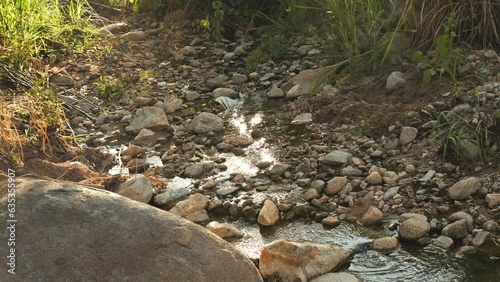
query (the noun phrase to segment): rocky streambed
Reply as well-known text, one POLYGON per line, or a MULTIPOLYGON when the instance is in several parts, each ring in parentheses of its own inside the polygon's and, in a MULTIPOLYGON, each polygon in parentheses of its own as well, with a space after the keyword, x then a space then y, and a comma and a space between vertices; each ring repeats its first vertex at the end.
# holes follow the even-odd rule
MULTIPOLYGON (((99 70, 93 65, 76 60, 66 68, 73 86, 66 89, 62 98, 69 106, 68 116, 74 133, 88 135, 88 139, 73 159, 63 163, 51 163, 36 159, 28 160, 24 169, 26 173, 102 186, 107 190, 170 212, 206 227, 210 231, 226 239, 254 261, 266 281, 336 281, 342 277, 348 281, 498 281, 500 277, 499 219, 500 193, 499 165, 494 158, 465 167, 462 163, 442 160, 438 142, 428 140, 429 131, 438 120, 422 120, 421 112, 434 113, 447 110, 473 119, 493 111, 500 102, 500 85, 495 82, 498 64, 488 51, 472 52, 460 69, 464 74, 481 71, 487 78, 478 91, 471 90, 457 103, 446 84, 435 82, 430 86, 421 86, 417 65, 404 63, 397 83, 387 82, 394 74, 392 69, 361 79, 358 84, 338 86, 325 79, 325 61, 320 48, 307 38, 291 45, 288 60, 260 64, 255 72, 244 74, 244 58, 257 44, 250 39, 242 37, 233 42, 212 43, 174 27, 165 36, 175 41, 177 48, 157 50, 164 41, 157 28, 127 32, 134 24, 103 27, 103 34, 130 47, 125 50, 112 50, 107 57, 99 70), (117 97, 115 105, 105 107, 102 101, 92 94, 94 82, 104 76, 135 81, 117 97), (477 96, 482 110, 476 108, 477 96)), ((469 144, 463 147, 472 159, 478 157, 478 148, 469 144)), ((490 143, 491 150, 498 150, 498 144, 490 143)))

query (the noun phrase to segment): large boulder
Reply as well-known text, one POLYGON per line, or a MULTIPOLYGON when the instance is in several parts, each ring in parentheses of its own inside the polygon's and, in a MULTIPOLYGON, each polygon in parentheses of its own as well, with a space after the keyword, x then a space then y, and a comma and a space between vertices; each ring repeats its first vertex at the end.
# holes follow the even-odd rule
POLYGON ((203 112, 193 119, 191 123, 186 126, 187 129, 194 132, 198 134, 205 134, 211 132, 218 132, 224 130, 224 123, 222 119, 218 116, 214 114, 206 112, 203 112))
MULTIPOLYGON (((104 190, 94 189, 70 183, 55 183, 46 181, 18 178, 16 193, 15 228, 15 254, 16 264, 15 275, 10 274, 5 270, 0 272, 0 281, 84 281, 263 281, 257 270, 250 260, 228 243, 197 225, 170 213, 104 190)), ((5 188, 0 188, 3 193, 0 199, 0 218, 8 218, 7 202, 8 198, 5 194, 5 188)), ((0 230, 0 241, 7 242, 10 232, 6 227, 0 230)))
POLYGON ((352 250, 333 245, 318 244, 293 242, 284 240, 278 240, 264 246, 260 256, 259 267, 260 272, 263 277, 277 277, 285 282, 307 281, 312 278, 331 271, 336 268, 350 258, 353 253, 352 250))

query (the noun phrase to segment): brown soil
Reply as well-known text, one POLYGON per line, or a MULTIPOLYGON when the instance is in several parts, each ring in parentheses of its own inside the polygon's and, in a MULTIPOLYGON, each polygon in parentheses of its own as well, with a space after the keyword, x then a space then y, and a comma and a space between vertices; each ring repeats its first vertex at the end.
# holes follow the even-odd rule
POLYGON ((385 85, 386 79, 394 69, 384 69, 377 74, 362 78, 355 86, 343 88, 337 93, 325 94, 301 100, 298 105, 299 109, 313 112, 315 122, 332 124, 336 126, 343 124, 360 126, 361 121, 365 122, 363 133, 377 137, 387 134, 389 125, 393 125, 396 120, 402 123, 411 122, 409 113, 418 111, 427 105, 443 99, 440 94, 450 91, 451 87, 450 83, 444 79, 433 79, 429 85, 422 85, 422 76, 416 70, 407 72, 405 76, 406 84, 396 90, 386 90, 385 85))

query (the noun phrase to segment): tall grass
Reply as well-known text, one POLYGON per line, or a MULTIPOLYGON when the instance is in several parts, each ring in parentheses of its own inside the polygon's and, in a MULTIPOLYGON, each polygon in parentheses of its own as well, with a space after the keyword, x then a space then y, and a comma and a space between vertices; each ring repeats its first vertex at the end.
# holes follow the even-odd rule
POLYGON ((89 12, 89 7, 86 0, 71 0, 67 5, 61 5, 58 0, 2 0, 0 3, 0 47, 2 54, 0 57, 0 61, 4 63, 9 63, 17 69, 22 69, 30 59, 38 56, 41 52, 47 48, 47 42, 59 42, 64 44, 72 40, 74 28, 83 29, 89 25, 88 18, 84 16, 89 12))

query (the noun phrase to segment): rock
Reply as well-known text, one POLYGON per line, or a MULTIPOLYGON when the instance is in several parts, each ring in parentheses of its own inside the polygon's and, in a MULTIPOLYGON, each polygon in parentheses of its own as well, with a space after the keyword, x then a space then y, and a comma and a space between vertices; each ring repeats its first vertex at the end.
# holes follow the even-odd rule
POLYGON ((192 195, 185 200, 178 202, 173 208, 169 210, 172 213, 185 218, 194 222, 202 222, 208 220, 209 218, 205 208, 208 205, 209 199, 207 196, 197 193, 192 195))
POLYGON ((165 112, 170 114, 173 113, 179 109, 180 109, 183 103, 183 102, 181 99, 175 98, 167 102, 166 103, 165 108, 165 112))
POLYGON ((372 225, 381 223, 381 222, 383 218, 383 213, 378 208, 374 206, 370 206, 360 219, 360 223, 364 225, 372 225))
POLYGON ((334 273, 327 273, 311 280, 309 281, 312 282, 363 282, 364 280, 353 274, 348 272, 336 272, 334 273))
POLYGON ((193 178, 195 179, 199 178, 205 174, 206 173, 210 171, 214 168, 214 164, 211 162, 201 162, 203 163, 199 163, 191 165, 185 168, 184 172, 184 176, 189 178, 193 178))
POLYGON ((347 183, 348 181, 347 177, 343 176, 345 177, 335 177, 329 180, 326 185, 324 192, 329 195, 334 195, 340 192, 344 187, 347 183))
POLYGON ((295 98, 306 95, 309 93, 305 87, 299 84, 294 86, 289 90, 287 91, 286 96, 288 98, 295 98))
POLYGON ((492 239, 492 235, 490 232, 486 231, 481 231, 477 233, 477 235, 473 238, 472 243, 472 245, 478 247, 484 244, 492 239))
POLYGON ((485 200, 488 205, 490 208, 494 208, 500 205, 500 193, 490 193, 485 196, 485 200))
POLYGON ((185 95, 185 99, 188 101, 192 101, 197 99, 201 97, 201 96, 198 92, 192 91, 186 91, 185 95))
POLYGON ((240 188, 237 186, 228 186, 224 187, 217 189, 216 194, 219 196, 226 196, 235 192, 239 190, 240 188))
POLYGON ((270 200, 265 200, 262 208, 260 212, 259 211, 258 220, 259 224, 263 225, 264 226, 271 226, 277 223, 280 217, 279 211, 275 204, 270 200))
POLYGON ((49 81, 51 83, 55 84, 59 86, 67 86, 69 87, 74 85, 74 81, 70 75, 63 73, 57 73, 50 76, 49 81))
POLYGON ((345 262, 353 254, 352 250, 333 245, 329 245, 306 243, 301 243, 282 240, 278 240, 264 246, 260 256, 259 265, 260 274, 265 278, 269 278, 273 276, 285 282, 293 282, 300 281, 305 282, 314 277, 329 272, 345 262))
POLYGON ((431 180, 435 175, 436 173, 437 172, 433 170, 429 170, 423 177, 418 180, 420 182, 424 183, 424 184, 431 180))
POLYGON ((143 31, 133 31, 126 33, 121 36, 122 39, 130 41, 142 41, 146 39, 147 38, 147 34, 143 31))
POLYGON ((325 184, 323 180, 315 180, 311 182, 310 187, 311 188, 312 188, 318 191, 318 193, 321 193, 323 191, 325 184))
POLYGON ((382 184, 382 177, 378 171, 373 171, 365 178, 365 182, 371 185, 382 184))
POLYGON ((290 123, 296 125, 303 124, 307 124, 312 123, 312 114, 310 113, 302 113, 304 114, 299 114, 297 117, 296 115, 295 119, 290 123))
POLYGON ((448 193, 449 197, 454 200, 462 200, 473 194, 478 191, 481 186, 479 178, 475 177, 468 177, 470 178, 463 179, 456 183, 450 188, 449 187, 448 193))
MULTIPOLYGON (((23 208, 16 209, 16 219, 23 223, 22 232, 16 232, 16 242, 21 242, 15 259, 23 263, 23 267, 16 268, 16 276, 12 275, 5 271, 0 272, 0 281, 195 281, 262 281, 258 271, 250 260, 228 243, 203 228, 173 214, 101 189, 95 189, 69 183, 56 183, 17 177, 16 204, 23 208)), ((0 201, 0 218, 7 218, 7 198, 4 194, 0 201)), ((8 240, 6 231, 1 231, 0 238, 4 243, 8 240)))
POLYGON ((188 56, 196 54, 196 48, 192 46, 184 46, 184 47, 180 49, 180 53, 186 56, 188 56))
POLYGON ((206 84, 207 87, 212 90, 222 86, 226 83, 223 82, 227 79, 224 75, 219 75, 218 77, 212 78, 207 79, 206 84))
POLYGON ((434 245, 443 249, 447 250, 451 248, 454 244, 454 240, 449 237, 442 235, 440 235, 432 241, 432 245, 434 245))
POLYGON ((421 220, 417 218, 409 218, 401 223, 401 225, 399 229, 399 234, 403 239, 408 240, 417 240, 425 236, 430 230, 430 226, 428 222, 426 221, 421 220))
POLYGON ((237 73, 234 73, 232 77, 232 79, 233 83, 237 84, 241 84, 246 82, 248 81, 248 77, 246 75, 237 73))
POLYGON ((371 245, 372 249, 378 251, 392 251, 398 249, 399 245, 398 241, 396 237, 384 237, 382 238, 374 239, 371 245))
POLYGON ((339 226, 341 222, 340 221, 337 217, 336 217, 329 216, 323 219, 322 219, 321 223, 325 226, 330 227, 334 227, 339 226))
POLYGON ((214 90, 213 91, 213 96, 214 98, 223 97, 238 98, 238 93, 234 90, 230 88, 218 88, 214 90))
POLYGON ((391 199, 398 193, 399 189, 399 187, 391 187, 385 192, 382 199, 385 201, 387 201, 391 199))
POLYGON ((403 146, 404 146, 410 143, 414 140, 416 139, 418 133, 418 129, 417 129, 413 127, 403 127, 400 134, 399 139, 399 143, 403 146))
POLYGON ((487 221, 481 226, 486 230, 491 232, 495 232, 500 231, 500 225, 493 219, 487 221))
POLYGON ((441 232, 442 235, 449 237, 453 239, 462 239, 466 237, 469 233, 471 231, 472 231, 469 224, 466 219, 462 219, 445 226, 441 232))
POLYGON ((192 186, 191 181, 177 177, 175 177, 167 186, 168 189, 164 192, 155 196, 154 199, 154 204, 161 207, 171 204, 185 197, 190 194, 191 190, 190 190, 189 186, 192 186))
POLYGON ((101 30, 105 30, 115 35, 121 33, 127 32, 129 28, 128 24, 123 22, 117 22, 119 23, 115 23, 107 25, 99 29, 99 34, 101 34, 101 30))
POLYGON ((274 83, 271 87, 271 89, 267 92, 266 96, 269 98, 280 98, 285 96, 285 95, 282 89, 278 88, 279 87, 275 84, 274 83))
POLYGON ((454 222, 462 219, 466 220, 467 224, 469 225, 469 229, 472 230, 474 225, 474 221, 473 217, 469 214, 461 211, 462 212, 457 212, 453 214, 449 217, 449 221, 452 222, 454 222))
POLYGON ((414 218, 423 221, 427 221, 427 217, 424 215, 416 213, 404 213, 400 215, 400 221, 403 222, 409 219, 414 218))
POLYGON ((151 130, 144 128, 142 129, 141 129, 135 138, 130 143, 143 145, 152 143, 154 141, 153 137, 155 134, 155 132, 151 130))
POLYGON ((134 145, 132 145, 128 147, 128 148, 121 152, 121 156, 129 156, 133 158, 144 153, 145 153, 146 149, 142 147, 134 145))
POLYGON ((305 192, 303 196, 304 200, 309 201, 316 198, 319 198, 320 195, 316 189, 312 188, 310 188, 305 192))
POLYGON ((218 236, 224 239, 239 238, 243 237, 243 233, 234 225, 229 223, 220 223, 216 221, 213 221, 206 225, 206 229, 214 233, 218 236))
POLYGON ((341 167, 346 165, 347 164, 352 162, 352 154, 349 153, 344 151, 339 150, 335 150, 324 156, 319 157, 319 161, 324 164, 332 166, 339 166, 341 167))
POLYGON ((386 85, 385 88, 389 90, 391 90, 402 85, 406 83, 406 81, 403 77, 403 73, 398 71, 393 71, 389 76, 386 81, 386 85))
POLYGON ((148 178, 142 174, 138 174, 118 186, 117 193, 123 196, 140 202, 147 203, 151 201, 153 194, 153 188, 148 178))
POLYGON ((398 180, 399 180, 399 177, 397 173, 393 171, 385 171, 382 176, 383 182, 389 185, 396 185, 398 180))
POLYGON ((203 183, 202 188, 202 189, 207 190, 214 188, 216 186, 216 182, 215 179, 211 178, 207 180, 203 183))
POLYGON ((362 176, 363 174, 364 173, 360 170, 351 166, 347 166, 347 167, 341 169, 340 174, 340 175, 345 176, 362 176))
POLYGON ((218 116, 211 113, 203 112, 196 116, 192 121, 187 127, 187 129, 192 131, 198 134, 205 134, 211 132, 218 132, 224 130, 224 123, 222 119, 218 116))
POLYGON ((269 172, 271 175, 275 175, 279 176, 286 172, 287 170, 291 168, 291 165, 280 163, 275 163, 277 164, 273 165, 269 171, 269 172))
POLYGON ((154 130, 171 129, 171 126, 169 124, 168 119, 165 113, 161 108, 155 107, 144 107, 142 108, 138 108, 134 117, 130 125, 126 127, 126 131, 130 133, 135 133, 135 134, 139 133, 141 129, 145 128, 147 129, 154 130))
POLYGON ((301 90, 296 93, 308 94, 316 87, 319 91, 321 85, 327 78, 327 69, 316 69, 314 70, 306 70, 301 72, 282 85, 281 88, 284 92, 289 92, 291 88, 295 86, 299 86, 301 90))
POLYGON ((98 175, 90 169, 85 165, 83 163, 74 161, 70 161, 62 163, 53 163, 46 160, 34 159, 29 159, 26 163, 23 169, 25 173, 32 173, 36 175, 41 175, 55 179, 72 181, 76 182, 95 177, 98 175))

